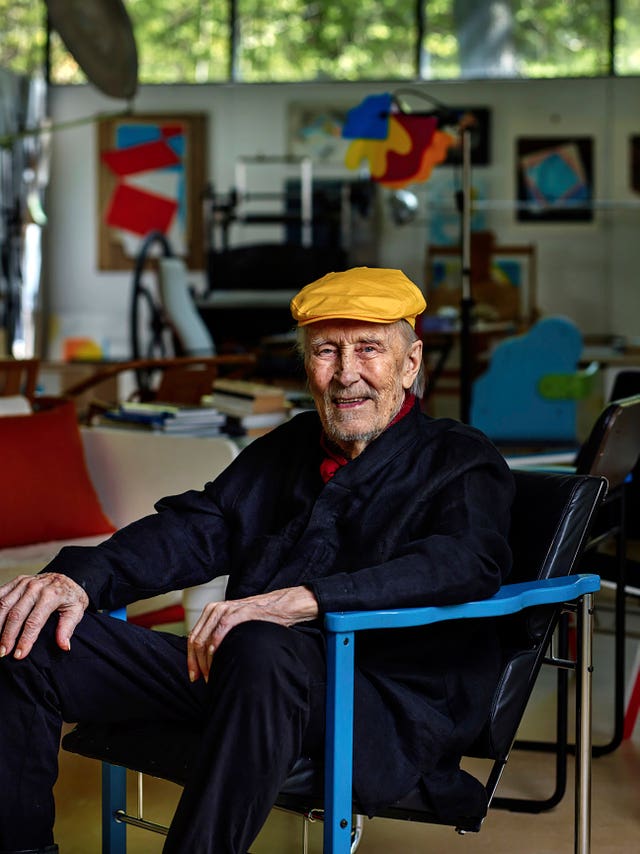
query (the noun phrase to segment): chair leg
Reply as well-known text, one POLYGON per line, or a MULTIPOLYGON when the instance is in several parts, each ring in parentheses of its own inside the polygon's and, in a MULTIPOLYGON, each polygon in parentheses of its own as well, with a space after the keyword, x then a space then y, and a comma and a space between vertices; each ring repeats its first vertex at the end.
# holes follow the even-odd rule
MULTIPOLYGON (((364 828, 364 817, 359 814, 354 814, 351 829, 351 841, 350 854, 356 854, 362 840, 364 828)), ((309 854, 309 832, 310 824, 316 820, 308 815, 302 814, 302 854, 309 854)))
POLYGON ((354 854, 358 849, 362 839, 364 828, 364 816, 357 814, 353 816, 352 831, 352 837, 350 854, 354 854))
MULTIPOLYGON (((514 749, 549 752, 555 755, 555 787, 550 795, 541 799, 499 796, 492 799, 491 806, 495 808, 536 814, 553 808, 559 804, 564 797, 567 781, 567 760, 571 748, 568 744, 568 721, 569 699, 568 669, 559 664, 568 657, 569 635, 569 614, 563 613, 560 617, 557 630, 557 648, 545 661, 557 667, 556 737, 554 742, 518 739, 514 745, 514 749)), ((577 649, 576 656, 573 660, 577 662, 577 649)), ((498 777, 495 782, 497 786, 498 777)))
POLYGON ((576 669, 577 679, 576 706, 576 734, 574 848, 575 854, 590 854, 591 819, 591 761, 592 739, 592 675, 593 669, 592 646, 593 624, 593 594, 586 594, 580 601, 578 607, 578 629, 579 655, 576 669))
POLYGON ((115 814, 117 810, 126 810, 126 769, 103 762, 102 767, 102 854, 126 854, 126 825, 116 819, 115 814))
POLYGON ((310 819, 306 815, 302 815, 302 854, 309 854, 309 829, 310 819))
POLYGON ((614 657, 613 734, 607 743, 593 745, 592 754, 595 757, 606 755, 616 749, 621 744, 624 734, 624 719, 625 663, 627 579, 627 543, 625 523, 626 509, 626 483, 620 487, 618 529, 615 536, 616 583, 615 600, 614 657))
POLYGON ((354 651, 354 632, 329 633, 327 640, 327 672, 328 676, 325 744, 325 820, 323 832, 323 854, 349 854, 351 847, 351 823, 353 740, 353 701, 354 651))

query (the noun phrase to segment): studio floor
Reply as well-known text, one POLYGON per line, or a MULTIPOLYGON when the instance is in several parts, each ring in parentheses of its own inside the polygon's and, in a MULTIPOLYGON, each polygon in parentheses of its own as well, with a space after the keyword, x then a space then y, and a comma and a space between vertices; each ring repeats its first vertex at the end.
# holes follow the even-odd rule
MULTIPOLYGON (((556 854, 573 851, 573 762, 570 758, 569 783, 564 798, 555 809, 537 815, 491 810, 479 834, 458 835, 450 828, 378 819, 366 820, 359 854, 455 854, 462 851, 471 854, 556 854)), ((614 751, 593 760, 592 813, 592 851, 596 854, 628 854, 640 850, 640 719, 631 738, 614 751)), ((59 781, 56 788, 57 806, 56 838, 62 854, 100 854, 100 770, 97 762, 62 753, 59 781)), ((594 641, 594 700, 593 735, 595 743, 607 743, 612 729, 613 636, 610 632, 610 598, 605 590, 597 604, 597 629, 594 641)), ((515 750, 511 757, 498 794, 535 798, 549 797, 553 789, 553 758, 547 753, 515 750)), ((524 738, 548 739, 554 734, 555 678, 550 670, 543 671, 519 734, 524 738)), ((300 819, 275 810, 251 850, 257 854, 298 854, 302 851, 300 819)), ((145 817, 157 822, 169 821, 180 793, 177 786, 162 781, 148 780, 145 786, 145 817)), ((134 828, 127 828, 128 854, 154 854, 161 851, 164 837, 134 828)), ((628 671, 636 658, 640 644, 637 618, 631 613, 626 650, 628 671)), ((311 827, 309 854, 321 854, 322 826, 318 823, 311 827)), ((129 776, 130 798, 134 804, 136 782, 134 774, 129 776)))

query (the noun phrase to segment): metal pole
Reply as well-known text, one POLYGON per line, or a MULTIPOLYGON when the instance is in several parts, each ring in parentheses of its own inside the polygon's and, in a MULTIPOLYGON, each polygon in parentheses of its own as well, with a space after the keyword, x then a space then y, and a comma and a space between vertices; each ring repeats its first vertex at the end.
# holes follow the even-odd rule
POLYGON ((301 244, 305 247, 311 247, 313 240, 313 192, 312 161, 310 157, 304 157, 301 161, 301 244))
POLYGON ((462 130, 462 190, 460 202, 461 214, 461 290, 460 323, 460 420, 464 423, 470 423, 470 415, 473 372, 471 338, 471 330, 473 301, 471 289, 471 135, 470 128, 465 126, 462 130))
POLYGON ((574 854, 589 854, 590 850, 591 815, 591 798, 592 682, 593 663, 592 652, 593 617, 593 594, 585 594, 578 606, 578 637, 579 647, 576 671, 577 679, 576 706, 576 740, 574 854))

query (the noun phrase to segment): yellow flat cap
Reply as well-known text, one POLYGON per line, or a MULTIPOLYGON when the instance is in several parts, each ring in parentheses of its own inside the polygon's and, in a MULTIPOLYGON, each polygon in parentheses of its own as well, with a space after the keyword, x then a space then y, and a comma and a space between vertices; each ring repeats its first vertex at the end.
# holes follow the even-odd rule
POLYGON ((332 319, 349 319, 377 323, 392 323, 405 318, 414 328, 416 317, 426 309, 426 302, 419 288, 400 270, 383 268, 356 267, 342 272, 331 272, 304 287, 292 300, 290 306, 292 314, 299 326, 332 319))

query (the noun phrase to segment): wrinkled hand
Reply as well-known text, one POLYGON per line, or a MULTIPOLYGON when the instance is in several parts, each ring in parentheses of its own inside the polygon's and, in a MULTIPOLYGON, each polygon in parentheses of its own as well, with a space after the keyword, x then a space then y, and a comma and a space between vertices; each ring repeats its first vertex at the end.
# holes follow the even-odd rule
POLYGON ((278 590, 241 599, 208 603, 189 635, 188 642, 187 663, 190 681, 196 681, 201 675, 208 681, 213 655, 230 629, 244 621, 259 620, 272 622, 285 626, 291 626, 297 623, 314 619, 318 613, 318 605, 315 596, 309 589, 300 586, 278 590))
POLYGON ((20 659, 28 655, 47 620, 55 611, 59 611, 59 620, 56 632, 56 642, 61 649, 68 651, 72 634, 89 604, 87 593, 73 580, 59 573, 45 573, 34 576, 19 576, 9 583, 0 586, 0 658, 12 652, 15 658, 20 659))

